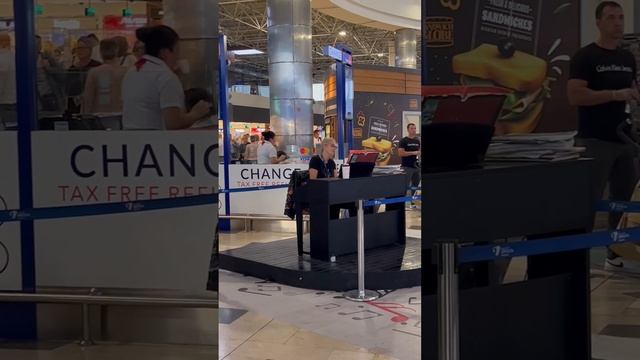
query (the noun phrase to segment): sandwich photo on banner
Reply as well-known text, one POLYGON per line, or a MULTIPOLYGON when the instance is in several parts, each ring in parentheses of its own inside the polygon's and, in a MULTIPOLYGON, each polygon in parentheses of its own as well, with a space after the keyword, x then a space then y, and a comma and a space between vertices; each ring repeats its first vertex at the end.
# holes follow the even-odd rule
POLYGON ((565 95, 571 54, 575 53, 580 45, 580 3, 563 0, 480 0, 476 1, 462 0, 455 3, 459 6, 451 6, 451 1, 438 1, 423 0, 423 37, 424 41, 423 86, 439 86, 446 85, 499 87, 509 91, 496 123, 496 134, 567 131, 577 127, 577 116, 566 100, 565 95))
POLYGON ((355 114, 353 128, 354 150, 368 150, 378 152, 376 166, 397 165, 402 161, 397 150, 400 141, 403 137, 403 113, 419 111, 419 95, 357 92, 354 98, 354 108, 355 114))

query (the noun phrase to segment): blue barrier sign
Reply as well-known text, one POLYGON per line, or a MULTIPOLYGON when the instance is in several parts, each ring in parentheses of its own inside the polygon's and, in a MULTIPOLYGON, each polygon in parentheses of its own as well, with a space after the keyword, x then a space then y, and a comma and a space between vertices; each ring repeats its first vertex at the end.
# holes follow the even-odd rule
POLYGON ((0 211, 0 222, 14 222, 31 220, 55 219, 104 215, 170 209, 215 204, 218 202, 218 194, 208 194, 195 196, 149 200, 128 202, 108 203, 60 207, 47 207, 24 210, 25 209, 0 211))
POLYGON ((588 249, 596 247, 602 247, 636 241, 640 241, 640 227, 614 231, 602 231, 586 234, 566 236, 504 244, 473 246, 467 247, 463 246, 459 249, 458 260, 460 264, 473 262, 488 261, 518 257, 588 249))
POLYGON ((596 204, 596 211, 603 212, 619 212, 636 213, 640 213, 640 202, 633 202, 611 201, 601 201, 596 204))

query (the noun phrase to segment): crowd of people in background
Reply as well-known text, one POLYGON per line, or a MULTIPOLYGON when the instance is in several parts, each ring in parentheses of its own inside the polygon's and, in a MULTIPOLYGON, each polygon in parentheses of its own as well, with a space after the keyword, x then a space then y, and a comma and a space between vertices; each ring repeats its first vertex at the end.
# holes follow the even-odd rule
MULTIPOLYGON (((136 40, 131 48, 129 39, 123 36, 117 36, 100 39, 95 33, 79 37, 68 54, 61 48, 44 48, 42 36, 36 36, 36 71, 38 108, 40 116, 115 114, 121 114, 123 130, 166 130, 196 127, 198 123, 206 121, 214 112, 212 95, 206 89, 189 89, 185 91, 179 78, 178 61, 179 35, 170 27, 159 25, 136 30, 136 40)), ((278 164, 287 160, 287 155, 277 150, 276 133, 266 131, 261 134, 245 134, 232 140, 232 162, 247 164, 278 164)), ((0 118, 3 122, 16 123, 15 55, 9 34, 0 33, 0 118)), ((314 134, 314 154, 321 141, 318 130, 314 134)))
MULTIPOLYGON (((179 35, 168 26, 159 25, 141 28, 136 31, 136 41, 132 42, 123 35, 101 39, 95 34, 84 35, 75 40, 71 47, 44 48, 42 36, 36 36, 36 54, 37 100, 40 119, 60 117, 118 115, 121 119, 121 128, 125 130, 164 130, 212 127, 213 116, 216 111, 212 94, 208 90, 199 88, 184 90, 179 76, 178 55, 179 35)), ((7 124, 16 124, 17 113, 15 52, 9 33, 0 33, 0 129, 9 128, 7 124)))
POLYGON ((43 50, 42 37, 36 35, 37 67, 37 83, 39 106, 39 111, 47 113, 60 113, 67 112, 72 114, 85 113, 113 113, 122 111, 121 86, 125 73, 144 53, 144 45, 138 41, 134 46, 134 52, 130 51, 129 41, 123 36, 118 36, 101 40, 94 33, 78 38, 70 52, 70 57, 66 56, 63 49, 57 48, 52 52, 43 50))

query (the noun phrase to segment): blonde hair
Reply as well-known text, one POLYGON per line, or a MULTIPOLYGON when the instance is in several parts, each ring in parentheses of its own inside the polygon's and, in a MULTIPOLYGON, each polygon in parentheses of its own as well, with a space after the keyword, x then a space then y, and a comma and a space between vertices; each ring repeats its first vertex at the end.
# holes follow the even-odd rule
POLYGON ((325 147, 330 145, 335 144, 337 145, 337 143, 333 138, 327 137, 323 139, 321 143, 321 151, 324 151, 325 147))

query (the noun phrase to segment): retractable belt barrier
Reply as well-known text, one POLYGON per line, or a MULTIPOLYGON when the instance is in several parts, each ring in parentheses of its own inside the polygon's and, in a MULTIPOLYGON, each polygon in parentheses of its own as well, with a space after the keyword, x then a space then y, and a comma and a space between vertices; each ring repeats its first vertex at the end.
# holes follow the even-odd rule
POLYGON ((47 207, 31 209, 8 210, 0 211, 0 222, 30 221, 37 220, 79 217, 116 214, 169 209, 198 206, 216 204, 218 201, 218 194, 207 194, 194 196, 148 200, 125 202, 95 204, 59 207, 47 207))
MULTIPOLYGON (((459 338, 460 324, 458 266, 462 264, 512 258, 581 250, 640 241, 640 226, 613 231, 602 231, 584 234, 563 236, 504 244, 480 245, 467 246, 455 240, 444 240, 436 244, 436 252, 438 260, 438 289, 437 293, 439 344, 439 360, 458 360, 460 356, 459 345, 459 338)), ((600 201, 595 204, 595 212, 640 213, 640 202, 600 201)))
POLYGON ((596 247, 601 247, 625 243, 629 242, 640 241, 640 227, 614 231, 602 231, 585 234, 556 237, 536 240, 497 245, 461 246, 458 251, 457 258, 458 264, 483 261, 489 261, 501 259, 544 254, 588 249, 596 247))
POLYGON ((369 206, 373 206, 390 204, 403 203, 407 202, 420 201, 422 196, 418 195, 413 195, 415 196, 405 197, 401 197, 381 199, 378 199, 367 201, 364 204, 365 207, 369 206))
MULTIPOLYGON (((218 202, 218 194, 263 191, 287 188, 289 185, 275 185, 230 189, 219 189, 217 193, 184 197, 109 203, 55 207, 47 207, 31 209, 12 209, 0 211, 0 222, 30 221, 35 220, 93 216, 179 208, 214 204, 218 202)), ((603 212, 617 212, 640 213, 640 202, 601 201, 596 204, 596 211, 603 212)), ((421 195, 369 200, 364 202, 364 207, 410 202, 421 201, 421 195)), ((408 187, 411 191, 421 190, 421 187, 408 187)), ((576 238, 587 238, 593 234, 576 236, 576 238)), ((599 241, 597 246, 604 246, 610 244, 599 241)), ((545 239, 551 241, 556 239, 545 239)), ((484 260, 490 260, 490 257, 484 260)))
POLYGON ((640 213, 640 202, 633 202, 611 201, 599 201, 596 205, 596 211, 601 212, 621 212, 636 213, 640 213))
POLYGON ((225 189, 219 189, 218 192, 222 194, 227 193, 236 193, 247 192, 260 191, 278 189, 286 188, 289 186, 287 185, 276 185, 272 186, 267 186, 251 187, 247 188, 225 189))
MULTIPOLYGON (((584 234, 564 236, 541 239, 533 241, 525 241, 500 245, 461 246, 458 251, 457 258, 458 264, 518 257, 586 249, 609 246, 623 243, 640 241, 640 227, 611 231, 601 231, 584 234)), ((596 205, 596 211, 603 212, 613 212, 640 213, 640 202, 600 201, 596 205)))
MULTIPOLYGON (((208 205, 218 203, 218 194, 262 191, 287 188, 289 185, 274 185, 245 188, 229 189, 219 189, 217 193, 184 197, 132 201, 53 207, 46 207, 30 209, 9 209, 0 211, 0 222, 12 222, 42 220, 105 215, 170 209, 208 205)), ((384 204, 389 204, 419 200, 421 196, 413 196, 367 201, 364 206, 372 206, 384 204)))

